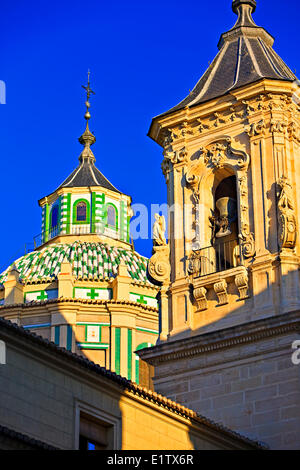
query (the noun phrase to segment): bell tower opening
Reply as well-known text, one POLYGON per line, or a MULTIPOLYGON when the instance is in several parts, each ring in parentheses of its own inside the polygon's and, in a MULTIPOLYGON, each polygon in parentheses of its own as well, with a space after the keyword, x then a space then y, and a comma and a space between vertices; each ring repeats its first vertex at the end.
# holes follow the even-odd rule
POLYGON ((214 254, 215 258, 214 267, 216 271, 221 271, 229 269, 236 266, 238 263, 239 250, 238 237, 238 221, 236 179, 236 175, 231 175, 233 176, 226 177, 219 183, 215 191, 214 198, 214 207, 213 214, 211 218, 212 222, 212 245, 214 248, 214 254))

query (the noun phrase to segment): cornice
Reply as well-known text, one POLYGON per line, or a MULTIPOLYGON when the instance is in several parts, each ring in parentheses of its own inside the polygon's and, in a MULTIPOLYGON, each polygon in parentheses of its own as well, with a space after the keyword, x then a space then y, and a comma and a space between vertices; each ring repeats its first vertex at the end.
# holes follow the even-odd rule
POLYGON ((161 363, 188 358, 208 353, 258 341, 265 339, 290 333, 300 333, 300 311, 297 311, 272 317, 217 331, 179 340, 171 340, 153 347, 138 351, 137 354, 144 360, 153 365, 157 365, 161 363))
MULTIPOLYGON (((190 108, 188 107, 170 115, 154 118, 148 135, 160 145, 164 147, 164 135, 167 129, 172 129, 177 128, 180 133, 182 126, 186 128, 185 135, 189 133, 185 123, 189 125, 193 122, 200 121, 199 126, 202 126, 206 133, 210 134, 223 124, 232 128, 242 121, 247 121, 249 114, 247 111, 247 100, 251 100, 258 96, 273 93, 285 95, 291 98, 295 92, 295 85, 289 82, 278 80, 263 79, 252 84, 230 92, 219 99, 215 99, 190 108), (207 127, 207 122, 203 122, 209 118, 211 121, 211 126, 207 127), (246 113, 239 107, 242 105, 246 106, 246 113), (215 121, 212 118, 217 115, 215 121)), ((200 130, 200 133, 195 134, 202 136, 204 132, 200 130)), ((182 144, 183 139, 180 139, 180 144, 182 144)))
POLYGON ((154 312, 158 312, 158 308, 135 303, 137 302, 126 300, 114 300, 80 299, 68 298, 60 297, 62 298, 42 301, 33 301, 28 303, 22 304, 16 304, 0 306, 0 315, 4 315, 6 311, 13 309, 21 310, 31 308, 44 306, 69 304, 70 305, 99 305, 107 307, 112 306, 129 306, 136 309, 154 312))

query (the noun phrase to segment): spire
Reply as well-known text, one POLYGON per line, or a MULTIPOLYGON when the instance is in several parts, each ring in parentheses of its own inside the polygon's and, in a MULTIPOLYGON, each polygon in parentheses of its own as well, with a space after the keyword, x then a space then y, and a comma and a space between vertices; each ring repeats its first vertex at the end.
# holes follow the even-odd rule
POLYGON ((96 137, 89 131, 89 121, 91 117, 89 109, 90 109, 90 96, 95 94, 93 90, 90 87, 90 71, 88 71, 88 81, 86 86, 82 85, 82 87, 86 93, 86 103, 85 101, 86 111, 84 116, 86 121, 86 128, 84 132, 78 140, 84 147, 84 148, 79 157, 79 165, 65 180, 59 187, 58 189, 65 187, 83 187, 100 186, 114 192, 120 193, 95 166, 95 157, 90 147, 96 142, 96 137))
POLYGON ((266 45, 272 47, 274 42, 274 38, 263 28, 258 26, 254 21, 252 17, 252 13, 254 13, 256 9, 256 0, 233 0, 232 5, 232 11, 238 15, 237 21, 231 30, 221 35, 220 42, 219 40, 218 48, 221 49, 226 42, 231 41, 239 37, 254 38, 259 38, 264 41, 266 45))
POLYGON ((88 71, 88 81, 87 86, 81 85, 85 89, 87 98, 85 103, 86 107, 85 120, 86 118, 86 127, 85 131, 79 139, 78 139, 81 144, 85 146, 79 158, 81 163, 84 159, 95 161, 95 158, 90 146, 94 144, 96 140, 95 136, 90 132, 88 123, 91 116, 89 111, 90 107, 90 98, 91 94, 95 94, 93 90, 90 87, 90 71, 88 71))
POLYGON ((186 98, 177 105, 158 117, 184 109, 186 107, 191 107, 218 97, 225 95, 233 90, 258 81, 264 79, 291 81, 296 80, 296 77, 288 67, 272 48, 275 39, 262 27, 256 25, 252 17, 252 13, 256 10, 256 0, 233 0, 232 5, 233 12, 237 14, 238 18, 234 26, 228 31, 222 34, 218 45, 219 51, 217 55, 204 74, 193 89, 186 98))

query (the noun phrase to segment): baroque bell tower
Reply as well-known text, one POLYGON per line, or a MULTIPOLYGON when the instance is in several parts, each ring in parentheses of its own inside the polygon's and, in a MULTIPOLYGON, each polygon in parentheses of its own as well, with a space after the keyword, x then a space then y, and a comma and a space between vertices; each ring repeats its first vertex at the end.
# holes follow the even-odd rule
MULTIPOLYGON (((299 281, 300 239, 298 235, 300 221, 300 161, 300 87, 296 77, 273 49, 274 38, 263 28, 256 25, 252 16, 256 8, 255 0, 234 0, 231 7, 238 18, 232 29, 221 35, 218 54, 190 94, 175 107, 153 119, 148 135, 164 149, 162 167, 168 188, 169 220, 169 241, 160 259, 155 258, 156 265, 170 262, 170 276, 156 276, 162 283, 160 343, 155 347, 142 352, 140 356, 155 366, 155 382, 157 391, 166 394, 200 412, 211 413, 211 417, 246 433, 268 437, 256 429, 252 419, 259 408, 253 399, 246 403, 247 385, 243 385, 255 363, 269 364, 257 381, 257 398, 266 396, 267 370, 277 371, 280 364, 271 358, 277 354, 277 361, 288 360, 290 348, 299 325, 300 298, 299 281), (278 327, 282 324, 287 335, 278 349, 266 339, 273 335, 277 338, 284 331, 278 327), (236 414, 234 407, 240 406, 241 421, 232 419, 236 414), (224 376, 226 370, 235 378, 233 386, 224 376), (226 403, 233 408, 226 413, 226 403), (205 398, 201 390, 207 387, 205 398), (281 349, 285 341, 288 349, 281 349)), ((300 427, 298 415, 296 426, 300 427)))

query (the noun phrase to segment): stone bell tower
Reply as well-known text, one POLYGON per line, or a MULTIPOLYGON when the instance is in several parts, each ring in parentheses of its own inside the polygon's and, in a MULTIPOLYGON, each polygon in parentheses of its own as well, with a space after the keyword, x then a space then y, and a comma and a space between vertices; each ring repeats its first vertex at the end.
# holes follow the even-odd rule
POLYGON ((195 87, 183 101, 167 112, 153 119, 148 135, 164 148, 162 169, 166 179, 170 209, 168 249, 171 275, 157 280, 162 280, 161 331, 159 346, 141 352, 140 356, 155 366, 155 382, 157 391, 168 395, 200 412, 210 413, 212 418, 255 437, 261 437, 283 449, 289 440, 284 433, 300 431, 300 414, 283 430, 285 407, 300 407, 300 395, 295 392, 289 403, 285 395, 280 402, 280 386, 297 377, 299 391, 300 373, 290 360, 292 343, 300 329, 300 314, 299 268, 300 240, 298 233, 300 222, 300 185, 300 88, 295 76, 273 49, 274 38, 263 28, 256 25, 252 17, 256 7, 256 0, 233 0, 232 8, 239 18, 233 28, 221 36, 218 46, 219 53, 195 87), (278 413, 278 421, 273 430, 260 428, 264 424, 278 413), (251 383, 251 369, 259 364, 260 372, 251 383), (268 373, 277 374, 277 387, 266 386, 275 382, 276 377, 268 377, 268 373), (263 417, 264 399, 269 399, 265 409, 271 415, 263 417), (274 411, 270 406, 272 399, 279 399, 274 411))

